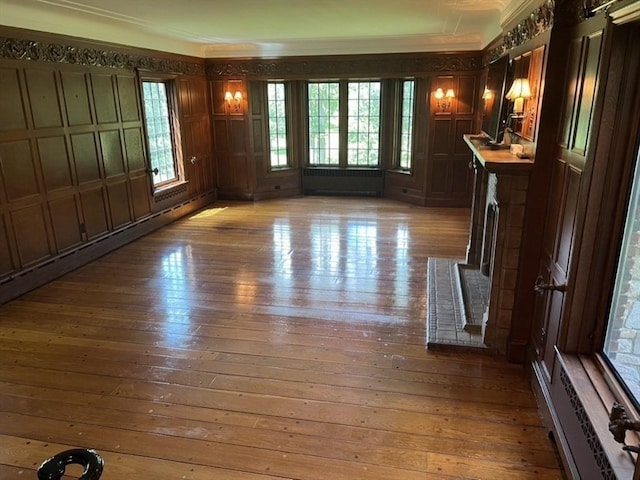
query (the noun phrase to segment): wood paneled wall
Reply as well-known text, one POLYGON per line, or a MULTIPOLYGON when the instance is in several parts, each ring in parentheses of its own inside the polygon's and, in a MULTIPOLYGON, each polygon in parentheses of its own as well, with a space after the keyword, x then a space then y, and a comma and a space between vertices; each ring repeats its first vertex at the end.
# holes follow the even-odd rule
POLYGON ((188 190, 189 198, 211 190, 218 185, 217 172, 214 162, 212 140, 211 120, 209 112, 209 104, 208 83, 203 76, 189 76, 177 79, 177 85, 179 104, 179 123, 181 128, 182 148, 182 154, 184 165, 185 177, 188 182, 188 190))
POLYGON ((433 79, 431 92, 429 96, 432 125, 429 131, 429 152, 427 158, 425 200, 426 205, 451 206, 469 206, 471 201, 473 172, 470 166, 472 155, 468 147, 463 140, 463 135, 477 132, 478 128, 474 123, 478 93, 478 75, 456 75, 454 76, 438 76, 433 79), (447 89, 452 88, 456 96, 451 101, 450 108, 439 109, 434 93, 437 88, 447 89))
POLYGON ((1 252, 3 269, 0 276, 23 269, 123 226, 150 213, 150 180, 145 170, 144 135, 135 74, 124 71, 103 72, 62 69, 31 64, 4 66, 0 70, 0 89, 12 104, 0 110, 0 160, 2 167, 2 183, 0 187, 3 235, 10 247, 1 252))
POLYGON ((480 52, 461 52, 460 54, 360 55, 333 57, 304 57, 262 61, 246 61, 234 60, 222 62, 211 59, 206 61, 207 73, 210 83, 215 151, 219 175, 220 197, 236 199, 256 199, 300 194, 301 173, 306 157, 305 89, 307 80, 379 78, 384 82, 383 105, 381 167, 385 172, 385 189, 384 196, 421 205, 448 206, 470 206, 473 173, 468 166, 472 156, 462 139, 462 134, 479 131, 477 108, 480 91, 481 59, 480 52), (286 80, 290 101, 290 112, 292 169, 274 172, 268 168, 266 118, 261 106, 264 102, 264 83, 270 80, 286 80), (413 169, 410 173, 394 170, 392 158, 397 126, 388 120, 399 113, 389 107, 397 102, 397 87, 401 78, 415 78, 416 84, 413 169), (441 78, 452 85, 456 93, 452 108, 445 116, 436 111, 431 88, 441 78), (234 92, 239 88, 249 103, 244 103, 242 112, 232 112, 224 100, 225 91, 234 92))
POLYGON ((247 92, 246 83, 240 79, 227 79, 209 81, 211 105, 210 110, 212 118, 214 147, 218 180, 219 193, 221 197, 240 199, 252 199, 254 171, 248 161, 247 148, 248 139, 247 120, 247 92), (244 99, 240 102, 239 109, 225 100, 225 94, 229 90, 233 95, 237 91, 242 93, 244 99))
MULTIPOLYGON (((139 80, 135 69, 73 65, 44 61, 0 59, 0 303, 79 264, 74 254, 91 246, 96 256, 115 246, 118 241, 101 241, 127 230, 127 238, 131 239, 138 224, 201 195, 210 195, 215 186, 206 80, 203 76, 185 76, 176 80, 179 108, 181 150, 186 182, 180 188, 154 192, 151 178, 147 172, 148 163, 139 80), (32 278, 21 287, 15 282, 28 274, 32 278), (44 276, 42 266, 57 263, 44 276)), ((156 228, 163 222, 154 221, 156 228)))

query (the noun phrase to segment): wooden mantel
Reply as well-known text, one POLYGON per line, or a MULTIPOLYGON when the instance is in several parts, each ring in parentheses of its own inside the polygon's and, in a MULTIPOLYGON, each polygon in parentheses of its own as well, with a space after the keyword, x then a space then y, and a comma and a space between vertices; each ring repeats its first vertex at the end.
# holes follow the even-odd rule
POLYGON ((508 148, 501 147, 496 149, 486 145, 488 138, 480 135, 466 134, 462 137, 480 163, 489 173, 504 174, 520 174, 529 171, 533 166, 533 160, 529 158, 522 159, 511 153, 508 148))

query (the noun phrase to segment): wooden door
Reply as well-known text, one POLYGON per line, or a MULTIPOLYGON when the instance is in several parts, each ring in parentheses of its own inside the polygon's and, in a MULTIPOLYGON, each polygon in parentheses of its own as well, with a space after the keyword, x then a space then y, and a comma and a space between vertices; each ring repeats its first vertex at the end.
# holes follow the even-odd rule
POLYGON ((571 290, 572 283, 571 272, 572 256, 576 239, 580 237, 576 226, 582 224, 577 217, 580 196, 583 192, 583 173, 587 158, 595 95, 599 73, 604 24, 584 25, 572 37, 569 47, 563 106, 556 147, 552 161, 548 210, 544 227, 543 246, 538 278, 535 286, 537 295, 534 314, 534 345, 537 358, 549 382, 556 357, 556 347, 558 343, 564 317, 567 313, 567 297, 571 290))

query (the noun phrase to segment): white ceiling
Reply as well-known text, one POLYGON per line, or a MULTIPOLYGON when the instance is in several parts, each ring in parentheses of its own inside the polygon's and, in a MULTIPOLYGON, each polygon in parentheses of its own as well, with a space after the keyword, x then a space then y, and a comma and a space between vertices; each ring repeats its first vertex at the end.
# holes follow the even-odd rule
POLYGON ((530 6, 534 0, 0 0, 0 25, 24 28, 207 58, 250 57, 271 57, 295 55, 313 55, 480 50, 501 34, 503 25, 530 6))

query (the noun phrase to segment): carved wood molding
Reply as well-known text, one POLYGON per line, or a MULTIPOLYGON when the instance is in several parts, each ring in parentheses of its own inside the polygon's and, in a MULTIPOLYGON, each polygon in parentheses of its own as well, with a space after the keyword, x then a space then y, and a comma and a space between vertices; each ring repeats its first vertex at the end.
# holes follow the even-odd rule
POLYGON ((204 64, 193 62, 120 52, 107 49, 82 47, 42 41, 4 37, 0 36, 0 59, 24 60, 71 64, 76 65, 125 69, 133 70, 138 69, 164 73, 195 74, 204 75, 204 64))
POLYGON ((546 0, 546 2, 537 8, 528 16, 522 20, 513 28, 503 35, 501 44, 488 52, 484 59, 484 65, 493 62, 512 49, 520 46, 552 28, 554 24, 563 25, 572 25, 577 24, 593 16, 593 10, 611 2, 611 0, 546 0))
POLYGON ((398 54, 363 56, 346 56, 339 58, 314 58, 304 57, 281 59, 222 60, 206 60, 206 73, 209 78, 224 77, 275 78, 318 78, 351 75, 397 76, 431 73, 470 71, 481 70, 482 60, 480 54, 463 52, 458 54, 448 53, 428 53, 409 56, 398 54))
POLYGON ((593 16, 593 9, 597 8, 607 3, 611 3, 610 0, 556 0, 557 4, 556 9, 556 23, 562 25, 575 25, 593 16))
POLYGON ((520 21, 517 25, 503 35, 501 44, 497 47, 489 52, 488 59, 488 63, 493 62, 512 49, 520 46, 552 28, 554 20, 556 5, 555 0, 546 0, 546 2, 535 9, 525 18, 520 21))

